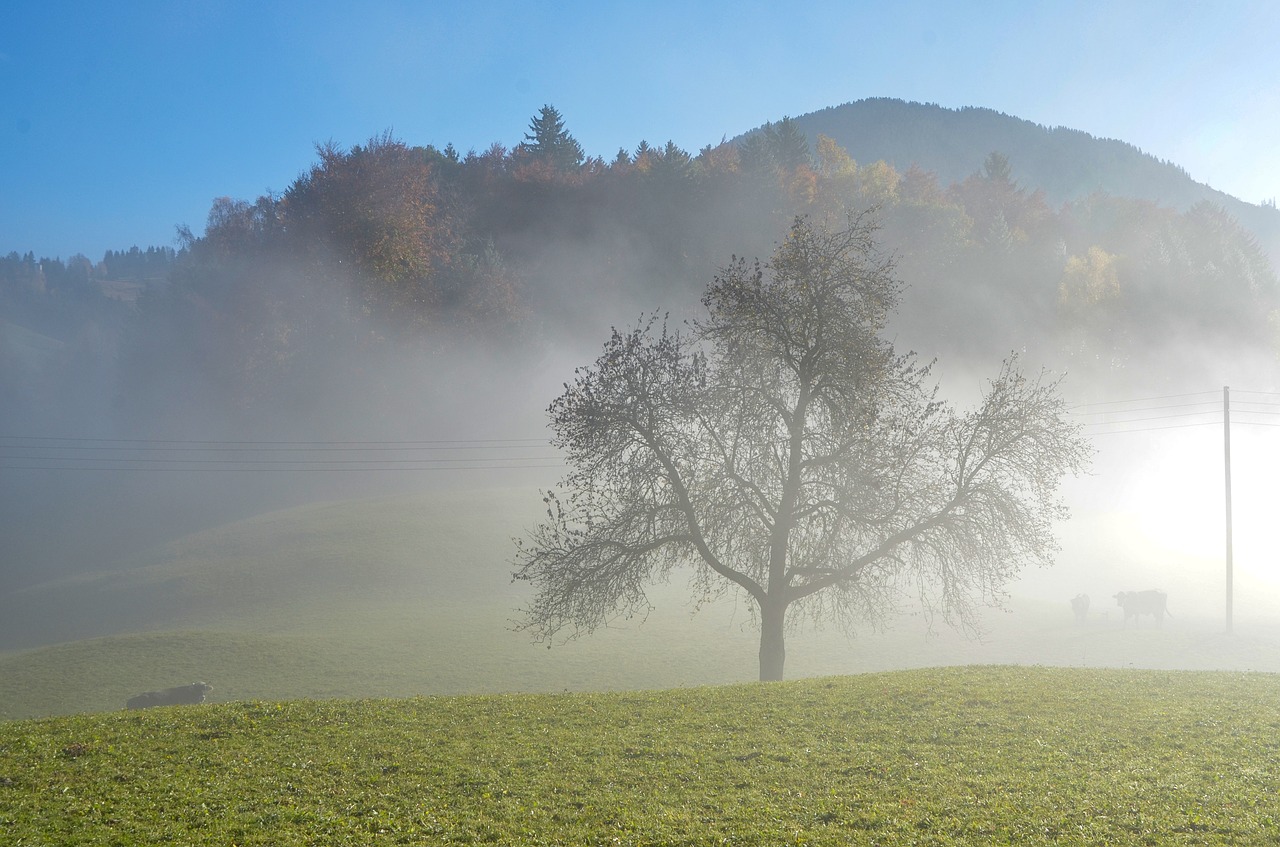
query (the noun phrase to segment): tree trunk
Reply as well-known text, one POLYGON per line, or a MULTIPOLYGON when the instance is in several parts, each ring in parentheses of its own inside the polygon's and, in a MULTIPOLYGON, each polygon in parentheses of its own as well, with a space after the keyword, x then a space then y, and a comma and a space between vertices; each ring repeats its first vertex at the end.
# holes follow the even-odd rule
POLYGON ((784 634, 785 606, 778 608, 774 604, 766 603, 760 605, 761 619, 761 636, 759 652, 759 681, 781 681, 783 677, 785 657, 785 638, 784 634))

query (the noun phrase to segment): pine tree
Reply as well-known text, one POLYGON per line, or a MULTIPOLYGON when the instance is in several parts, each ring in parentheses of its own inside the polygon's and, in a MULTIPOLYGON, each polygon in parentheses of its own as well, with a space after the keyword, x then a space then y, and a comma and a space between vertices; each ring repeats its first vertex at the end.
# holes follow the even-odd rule
POLYGON ((811 159, 807 140, 804 134, 791 118, 785 116, 780 122, 769 127, 765 133, 769 135, 775 161, 782 167, 789 170, 804 165, 811 165, 811 159))
POLYGON ((780 170, 791 171, 803 165, 811 166, 812 162, 806 137, 791 118, 785 116, 779 123, 766 122, 759 131, 752 134, 738 144, 743 169, 747 171, 763 172, 780 170))
POLYGON ((566 171, 575 169, 581 166, 585 157, 582 147, 565 128, 562 116, 553 106, 544 105, 537 116, 532 119, 529 130, 519 148, 523 152, 537 159, 548 162, 557 170, 566 171))

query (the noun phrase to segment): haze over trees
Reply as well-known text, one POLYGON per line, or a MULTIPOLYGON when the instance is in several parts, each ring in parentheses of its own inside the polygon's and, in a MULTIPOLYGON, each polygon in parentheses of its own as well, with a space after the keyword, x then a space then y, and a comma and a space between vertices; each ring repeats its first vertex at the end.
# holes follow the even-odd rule
POLYGON ((699 285, 726 255, 764 255, 793 216, 878 206, 885 249, 900 257, 899 273, 909 289, 894 325, 911 345, 930 354, 986 359, 1023 346, 1035 360, 1113 376, 1162 356, 1165 340, 1191 331, 1207 342, 1273 350, 1277 289, 1273 266, 1254 234, 1220 206, 1204 200, 1180 206, 1186 175, 1130 149, 1085 185, 1133 184, 1120 177, 1131 160, 1165 174, 1167 202, 1090 189, 1073 194, 1018 180, 1039 179, 1050 152, 1075 151, 1079 162, 1116 144, 1073 133, 1066 148, 1056 134, 983 110, 952 112, 918 104, 867 101, 766 125, 748 136, 690 153, 670 142, 618 151, 609 161, 585 155, 558 109, 544 105, 517 147, 470 151, 417 147, 384 134, 347 150, 329 142, 317 147, 317 161, 280 194, 215 200, 202 234, 184 228, 179 250, 109 251, 98 264, 79 256, 65 262, 12 254, 0 261, 0 295, 7 335, 0 371, 17 394, 6 415, 23 421, 57 417, 56 392, 23 392, 22 386, 75 382, 75 362, 104 353, 121 364, 109 390, 121 400, 103 411, 159 433, 192 418, 170 387, 215 391, 215 403, 238 411, 228 426, 257 426, 284 415, 289 402, 334 383, 361 354, 404 347, 440 352, 470 335, 490 347, 545 348, 661 305, 686 314, 695 306, 699 285), (879 151, 896 138, 900 145, 895 161, 934 161, 946 171, 853 157, 849 141, 879 151), (982 146, 988 137, 1017 143, 1017 149, 982 146), (175 338, 193 338, 191 351, 173 350, 175 338), (841 120, 847 114, 878 117, 879 122, 841 120), (1057 142, 1041 149, 1031 143, 1040 135, 1057 142), (982 150, 963 160, 955 149, 982 150))
POLYGON ((798 219, 766 266, 736 260, 719 273, 702 298, 707 313, 682 334, 652 320, 627 332, 615 331, 594 365, 579 370, 549 409, 556 443, 572 467, 559 490, 547 494, 548 517, 518 549, 516 578, 530 581, 538 591, 523 622, 538 640, 551 640, 567 628, 572 636, 648 610, 645 587, 693 561, 692 593, 706 599, 735 587, 750 597, 761 628, 759 670, 762 681, 783 679, 788 614, 834 619, 845 625, 895 615, 910 594, 962 627, 976 624, 974 599, 993 600, 1024 563, 1051 561, 1054 522, 1065 515, 1056 493, 1061 477, 1084 470, 1089 452, 1055 385, 1027 379, 1007 360, 974 411, 960 415, 941 401, 912 355, 898 355, 882 333, 899 294, 891 263, 877 256, 873 227, 864 214, 833 232, 798 219))
POLYGON ((1042 191, 1052 208, 1078 201, 1098 192, 1148 201, 1182 212, 1204 200, 1221 207, 1256 235, 1274 260, 1280 256, 1280 218, 1273 200, 1257 203, 1236 198, 1194 181, 1178 163, 1161 160, 1122 140, 1098 138, 1081 131, 1061 126, 1047 127, 981 107, 949 109, 937 105, 884 98, 870 98, 812 112, 793 120, 810 141, 821 135, 831 137, 864 161, 887 161, 902 171, 914 165, 934 174, 944 186, 959 182, 974 172, 976 163, 994 149, 1009 157, 1015 179, 1042 191))
MULTIPOLYGON (((1253 226, 1186 175, 1118 142, 1038 127, 984 110, 953 111, 891 101, 868 102, 771 123, 743 137, 688 151, 669 141, 642 140, 605 158, 583 150, 572 135, 572 119, 547 104, 532 117, 520 145, 463 151, 380 135, 349 148, 322 143, 300 176, 278 194, 214 200, 202 231, 184 229, 176 249, 150 247, 61 260, 12 253, 0 259, 0 429, 11 434, 146 438, 425 437, 423 411, 436 397, 488 390, 503 400, 563 347, 578 359, 614 326, 661 307, 682 318, 696 313, 701 288, 727 256, 766 256, 797 214, 819 220, 876 207, 881 245, 896 261, 904 293, 887 329, 899 347, 988 374, 1012 348, 1029 363, 1072 372, 1072 388, 1167 389, 1197 370, 1200 348, 1242 358, 1274 356, 1280 304, 1274 267, 1253 226), (1084 173, 1069 192, 1044 175, 1084 173)), ((16 533, 0 532, 0 561, 28 561, 33 545, 5 554, 33 515, 50 513, 89 486, 44 475, 10 488, 16 533)), ((1248 207, 1249 214, 1278 217, 1275 208, 1248 207)), ((468 404, 454 402, 460 427, 468 404)))

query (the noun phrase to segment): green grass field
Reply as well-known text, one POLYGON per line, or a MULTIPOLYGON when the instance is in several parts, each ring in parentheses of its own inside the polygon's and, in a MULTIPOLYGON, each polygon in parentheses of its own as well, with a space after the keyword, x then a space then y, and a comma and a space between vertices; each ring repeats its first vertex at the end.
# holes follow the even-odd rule
POLYGON ((1280 840, 1280 677, 1264 674, 1041 668, 1003 666, 903 671, 790 682, 648 692, 231 703, 0 723, 0 841, 8 845, 304 845, 463 844, 545 845, 1272 844, 1280 840))
POLYGON ((907 617, 883 632, 798 631, 788 639, 788 684, 755 684, 757 639, 746 608, 727 599, 693 613, 679 583, 655 588, 647 621, 622 621, 583 640, 544 649, 511 628, 525 587, 510 583, 511 540, 538 518, 540 502, 532 490, 491 490, 312 505, 264 515, 190 536, 113 570, 36 586, 0 598, 0 839, 3 845, 602 844, 1243 844, 1280 842, 1280 674, 1280 640, 1269 628, 1242 626, 1229 637, 1214 623, 1181 618, 1137 629, 1099 611, 1086 626, 1074 626, 1068 604, 1020 599, 988 617, 985 637, 975 641, 907 617), (128 712, 120 708, 130 695, 198 679, 215 686, 207 705, 128 712))

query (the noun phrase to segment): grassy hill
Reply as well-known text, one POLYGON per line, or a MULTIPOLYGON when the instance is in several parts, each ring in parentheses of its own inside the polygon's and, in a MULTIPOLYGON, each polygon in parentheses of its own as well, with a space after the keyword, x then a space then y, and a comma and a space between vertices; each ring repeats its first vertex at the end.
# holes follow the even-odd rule
POLYGON ((848 844, 1264 844, 1280 839, 1274 774, 1280 754, 1280 676, 1255 674, 991 667, 967 667, 662 692, 221 704, 0 724, 0 833, 8 844, 362 845, 391 844, 843 845, 848 844))
POLYGON ((510 538, 536 517, 540 501, 534 491, 493 490, 321 503, 270 513, 195 534, 159 549, 128 569, 89 574, 19 590, 0 601, 0 647, 23 647, 141 631, 199 628, 292 632, 330 627, 329 614, 371 603, 442 605, 510 595, 510 538))
POLYGON ((35 371, 65 348, 65 344, 58 340, 25 328, 16 324, 0 319, 0 361, 13 362, 16 372, 27 373, 35 371))
MULTIPOLYGON (((0 720, 120 709, 133 694, 198 680, 214 684, 211 702, 313 698, 407 697, 416 695, 647 689, 740 682, 755 679, 757 642, 747 606, 727 598, 694 614, 679 579, 653 590, 649 619, 622 621, 589 637, 547 650, 511 628, 527 587, 510 583, 511 540, 536 521, 542 505, 533 489, 494 489, 318 504, 267 514, 186 537, 129 568, 39 585, 0 598, 0 720)), ((1068 603, 1016 599, 1008 611, 992 611, 983 640, 970 640, 944 629, 930 636, 922 619, 906 617, 884 632, 861 631, 851 640, 839 632, 802 630, 789 637, 787 673, 792 678, 959 664, 1026 664, 1163 668, 1280 670, 1280 636, 1241 625, 1238 636, 1223 636, 1216 621, 1173 618, 1162 629, 1125 627, 1099 610, 1088 626, 1074 626, 1068 603)))

